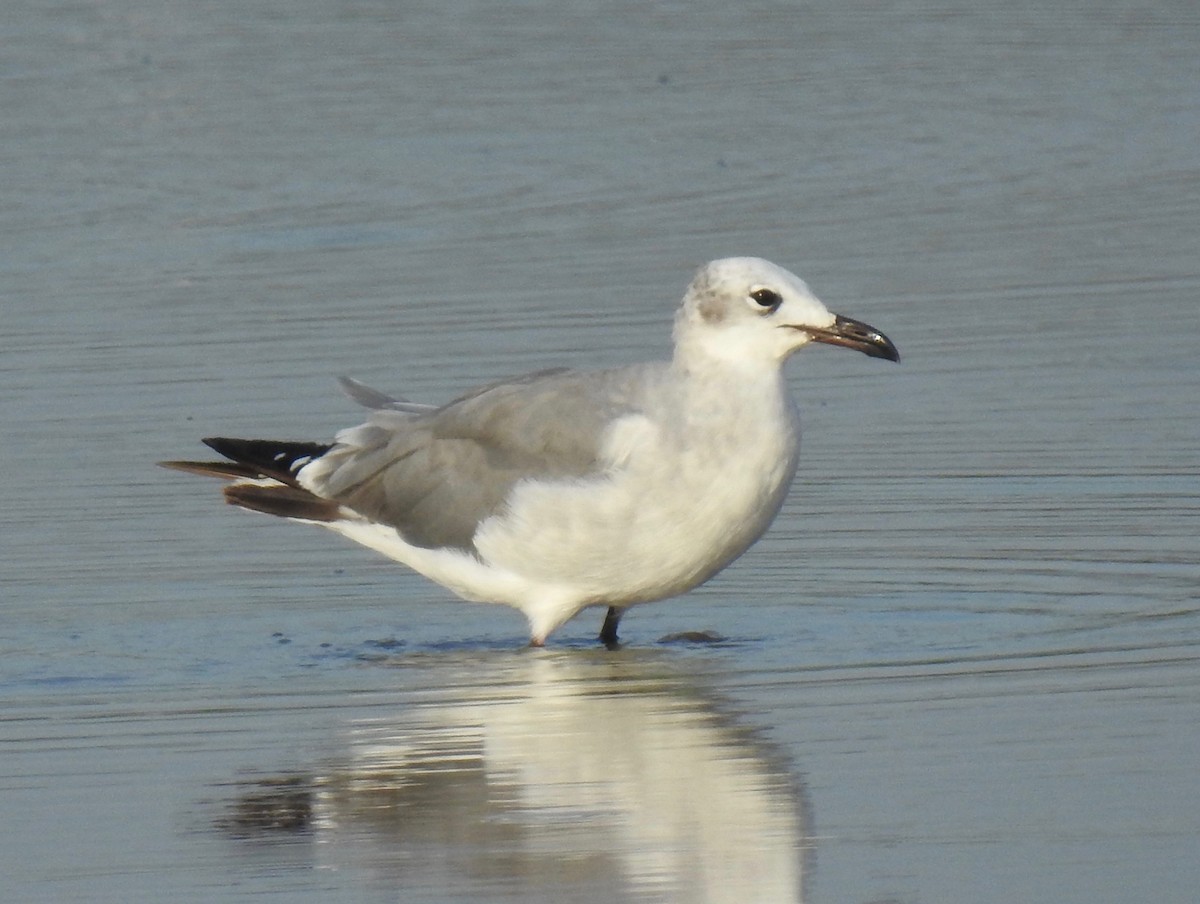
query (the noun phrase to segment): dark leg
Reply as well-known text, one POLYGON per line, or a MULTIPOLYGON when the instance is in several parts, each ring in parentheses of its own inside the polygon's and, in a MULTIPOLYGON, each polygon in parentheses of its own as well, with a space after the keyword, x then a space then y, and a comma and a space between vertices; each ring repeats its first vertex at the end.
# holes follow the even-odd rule
POLYGON ((624 610, 619 608, 610 606, 607 611, 599 636, 600 641, 611 650, 619 647, 617 632, 619 622, 624 610))

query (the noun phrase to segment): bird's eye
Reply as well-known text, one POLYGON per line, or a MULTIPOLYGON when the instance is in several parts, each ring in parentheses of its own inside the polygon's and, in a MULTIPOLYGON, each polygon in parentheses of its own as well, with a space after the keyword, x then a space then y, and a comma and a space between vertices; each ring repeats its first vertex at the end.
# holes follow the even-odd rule
POLYGON ((781 305, 783 300, 780 294, 772 289, 764 288, 759 288, 750 293, 749 298, 753 301, 755 305, 765 313, 772 313, 781 305))

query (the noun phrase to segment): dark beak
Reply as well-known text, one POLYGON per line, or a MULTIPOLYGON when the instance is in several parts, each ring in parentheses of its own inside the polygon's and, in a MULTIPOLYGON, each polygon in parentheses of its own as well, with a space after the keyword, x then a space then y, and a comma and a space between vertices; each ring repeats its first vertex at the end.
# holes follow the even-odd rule
POLYGON ((809 327, 798 327, 809 334, 813 341, 855 349, 869 356, 899 362, 900 358, 899 353, 894 344, 883 334, 867 324, 838 315, 833 326, 826 329, 820 329, 809 327))

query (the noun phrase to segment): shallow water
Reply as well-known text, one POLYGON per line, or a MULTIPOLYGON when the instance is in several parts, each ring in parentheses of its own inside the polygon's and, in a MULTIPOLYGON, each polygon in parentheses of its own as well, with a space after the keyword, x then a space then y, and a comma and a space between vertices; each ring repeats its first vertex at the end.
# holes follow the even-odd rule
POLYGON ((12 901, 339 900, 1192 902, 1199 882, 1200 784, 1194 778, 1200 716, 1200 449, 1196 225, 1200 211, 1200 20, 1189 5, 892 4, 870 12, 835 3, 590 7, 586 4, 38 3, 10 3, 0 78, 5 199, 0 211, 0 410, 6 439, 0 541, 0 873, 12 901), (208 483, 154 469, 155 459, 192 455, 208 433, 324 438, 355 416, 331 380, 339 373, 433 402, 487 379, 550 365, 604 366, 663 353, 675 302, 697 263, 731 253, 758 253, 799 271, 831 308, 877 325, 901 347, 901 367, 817 348, 789 366, 806 421, 802 472, 773 531, 728 572, 684 598, 629 614, 619 654, 594 649, 599 612, 582 615, 545 651, 523 650, 524 625, 514 612, 452 602, 440 588, 323 533, 227 511, 208 483), (717 643, 658 642, 684 631, 713 631, 717 643))

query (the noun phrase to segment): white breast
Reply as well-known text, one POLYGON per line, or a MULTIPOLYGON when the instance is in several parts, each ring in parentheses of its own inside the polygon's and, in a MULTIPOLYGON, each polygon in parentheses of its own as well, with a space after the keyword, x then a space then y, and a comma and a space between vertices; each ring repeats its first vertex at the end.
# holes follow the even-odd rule
POLYGON ((602 476, 584 480, 524 481, 515 488, 503 513, 484 522, 474 541, 484 562, 541 584, 571 587, 580 598, 620 605, 653 600, 683 592, 714 575, 760 537, 776 515, 795 471, 798 445, 798 421, 781 381, 777 387, 756 385, 744 391, 707 392, 697 385, 666 387, 679 396, 656 408, 673 414, 652 421, 638 414, 616 420, 606 437, 602 454, 610 469, 602 476))

